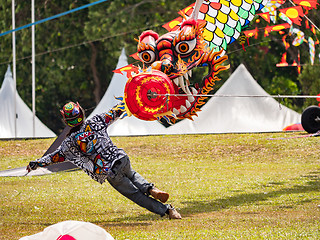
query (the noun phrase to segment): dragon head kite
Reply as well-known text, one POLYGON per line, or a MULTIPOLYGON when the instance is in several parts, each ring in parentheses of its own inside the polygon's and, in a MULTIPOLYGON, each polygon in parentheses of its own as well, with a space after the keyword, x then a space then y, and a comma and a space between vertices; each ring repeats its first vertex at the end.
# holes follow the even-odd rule
POLYGON ((219 72, 228 69, 228 66, 221 64, 227 60, 227 56, 225 55, 226 45, 232 42, 240 35, 241 27, 248 23, 253 17, 254 2, 249 0, 243 0, 242 5, 246 5, 251 13, 241 18, 234 12, 237 11, 243 14, 244 11, 238 3, 232 0, 219 3, 219 0, 212 0, 203 2, 203 0, 198 0, 193 4, 181 11, 183 18, 171 22, 170 32, 160 36, 155 32, 150 30, 143 32, 140 36, 138 41, 137 52, 138 58, 144 65, 143 69, 134 68, 134 72, 127 81, 124 93, 124 100, 129 111, 138 118, 144 120, 164 120, 170 124, 174 124, 177 119, 192 119, 206 102, 207 96, 213 89, 215 82, 219 80, 217 76, 219 72), (203 78, 201 83, 192 83, 192 70, 197 67, 204 67, 208 68, 208 74, 203 78), (224 22, 223 26, 218 23, 224 22))

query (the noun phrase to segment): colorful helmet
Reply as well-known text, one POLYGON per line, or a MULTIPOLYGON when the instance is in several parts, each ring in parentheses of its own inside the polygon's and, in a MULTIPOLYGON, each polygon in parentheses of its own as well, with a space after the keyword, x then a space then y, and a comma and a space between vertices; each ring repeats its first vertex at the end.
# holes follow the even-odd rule
POLYGON ((84 110, 82 108, 78 102, 76 104, 73 102, 68 102, 68 103, 64 105, 62 110, 60 110, 61 113, 63 117, 64 122, 69 126, 71 127, 75 127, 82 124, 84 120, 85 116, 84 110))

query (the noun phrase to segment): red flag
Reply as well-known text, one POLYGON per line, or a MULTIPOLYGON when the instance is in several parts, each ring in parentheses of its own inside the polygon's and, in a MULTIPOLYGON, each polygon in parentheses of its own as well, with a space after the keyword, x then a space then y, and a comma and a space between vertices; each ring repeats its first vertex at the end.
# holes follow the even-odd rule
POLYGON ((193 11, 194 3, 183 9, 178 12, 182 17, 179 17, 167 23, 162 26, 163 27, 169 31, 174 31, 178 29, 179 28, 179 24, 183 21, 183 17, 191 15, 193 11))
POLYGON ((304 14, 301 6, 294 6, 296 7, 292 7, 283 9, 279 9, 279 11, 286 15, 286 16, 292 20, 292 22, 300 26, 301 26, 302 16, 304 16, 304 14))
POLYGON ((252 30, 243 31, 243 33, 244 33, 246 37, 251 38, 249 37, 253 37, 257 38, 258 34, 258 29, 256 28, 252 30))
POLYGON ((266 21, 269 23, 270 23, 270 13, 268 12, 264 12, 266 13, 258 13, 257 15, 261 17, 266 21))
POLYGON ((284 67, 288 66, 288 64, 286 60, 287 55, 286 51, 285 53, 283 53, 281 60, 281 62, 275 65, 278 67, 284 67))
POLYGON ((284 29, 290 28, 290 24, 288 23, 283 23, 285 24, 280 24, 271 26, 267 26, 265 29, 265 36, 268 36, 271 31, 280 31, 284 29))
POLYGON ((194 3, 192 4, 180 11, 179 10, 179 14, 183 16, 183 15, 190 16, 192 14, 194 5, 196 4, 194 3))
POLYGON ((170 31, 174 31, 179 28, 179 24, 183 21, 183 18, 181 17, 179 17, 167 23, 162 26, 164 28, 170 32, 170 31))
POLYGON ((313 8, 317 8, 318 2, 317 4, 317 0, 293 0, 294 3, 303 7, 307 9, 313 8))

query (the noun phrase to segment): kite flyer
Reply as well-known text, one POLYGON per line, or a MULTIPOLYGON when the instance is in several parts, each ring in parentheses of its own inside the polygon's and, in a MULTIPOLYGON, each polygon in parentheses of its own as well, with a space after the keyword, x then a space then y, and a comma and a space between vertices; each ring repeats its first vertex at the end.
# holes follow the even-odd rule
POLYGON ((79 103, 69 102, 63 106, 61 112, 64 121, 71 129, 67 137, 55 151, 40 158, 35 161, 31 161, 27 167, 28 172, 51 164, 65 161, 69 161, 82 169, 94 180, 102 184, 106 180, 120 193, 140 206, 145 208, 152 212, 162 216, 168 215, 170 219, 181 219, 181 216, 176 209, 169 204, 163 204, 169 199, 169 194, 156 188, 153 184, 144 179, 141 175, 132 169, 129 158, 123 150, 114 145, 107 133, 107 128, 121 116, 125 111, 120 104, 105 113, 98 114, 89 119, 85 120, 85 114, 79 103))

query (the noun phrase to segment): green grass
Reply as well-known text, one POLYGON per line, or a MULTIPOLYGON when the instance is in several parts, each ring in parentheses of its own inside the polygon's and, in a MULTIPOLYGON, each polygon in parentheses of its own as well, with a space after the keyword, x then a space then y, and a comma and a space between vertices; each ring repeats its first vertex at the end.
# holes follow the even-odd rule
MULTIPOLYGON (((91 179, 83 171, 63 172, 39 177, 18 177, 0 178, 1 185, 0 196, 0 239, 13 240, 42 231, 47 226, 66 220, 88 221, 102 227, 117 240, 154 239, 320 239, 320 197, 319 138, 312 137, 304 138, 269 140, 275 138, 298 136, 306 133, 266 133, 264 134, 231 134, 133 137, 123 137, 113 138, 114 143, 125 150, 130 157, 134 169, 161 189, 170 192, 169 202, 179 209, 184 219, 173 221, 153 214, 124 198, 107 183, 101 185, 91 179)), ((0 141, 0 170, 24 166, 31 160, 40 157, 54 139, 44 140, 0 141)))

